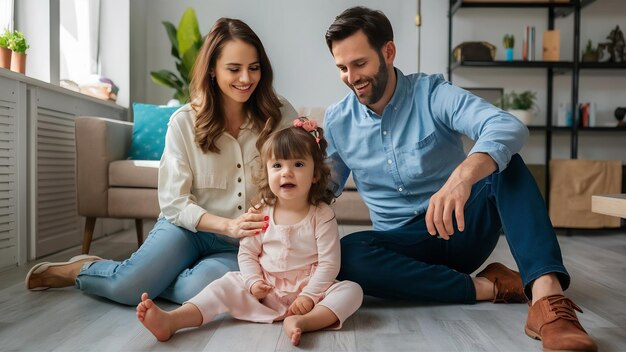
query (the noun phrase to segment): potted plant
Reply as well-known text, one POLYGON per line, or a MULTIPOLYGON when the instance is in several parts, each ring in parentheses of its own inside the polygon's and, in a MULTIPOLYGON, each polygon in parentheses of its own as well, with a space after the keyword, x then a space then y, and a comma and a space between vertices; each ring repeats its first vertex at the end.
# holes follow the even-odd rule
POLYGON ((0 36, 0 68, 9 69, 11 60, 11 49, 9 49, 9 41, 12 34, 6 27, 3 32, 0 36))
POLYGON ((176 61, 176 66, 179 76, 167 70, 154 71, 150 72, 151 78, 155 83, 163 85, 167 87, 175 89, 173 98, 184 104, 189 101, 189 91, 190 75, 191 71, 203 42, 203 38, 199 30, 197 18, 195 12, 192 8, 188 8, 184 13, 177 29, 171 22, 163 21, 169 39, 172 45, 171 53, 174 57, 176 61))
POLYGON ((510 34, 505 34, 503 38, 503 44, 505 49, 505 53, 506 61, 512 61, 513 59, 513 50, 515 42, 515 40, 514 35, 510 34))
POLYGON ((584 51, 583 51, 581 60, 584 62, 597 62, 599 57, 599 51, 597 48, 593 49, 592 41, 589 39, 586 46, 584 51))
POLYGON ((18 31, 14 31, 11 36, 9 40, 9 47, 12 51, 11 62, 11 71, 18 72, 24 74, 26 66, 26 51, 29 47, 23 33, 18 31))
POLYGON ((504 94, 500 100, 498 105, 503 109, 507 111, 516 117, 525 124, 528 125, 532 120, 534 113, 532 110, 536 105, 536 92, 526 90, 519 94, 514 91, 504 94))

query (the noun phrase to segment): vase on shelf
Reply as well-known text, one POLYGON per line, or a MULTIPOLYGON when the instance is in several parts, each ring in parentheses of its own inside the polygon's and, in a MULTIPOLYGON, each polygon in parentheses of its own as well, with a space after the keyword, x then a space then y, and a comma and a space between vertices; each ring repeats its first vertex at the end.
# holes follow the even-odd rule
POLYGON ((513 61, 514 53, 513 48, 505 48, 505 57, 506 61, 513 61))
POLYGON ((10 69, 12 51, 9 49, 4 47, 0 47, 0 68, 10 69))
POLYGON ((530 125, 532 121, 533 117, 534 114, 532 110, 527 110, 509 109, 508 112, 517 118, 526 125, 530 125))
POLYGON ((25 74, 26 64, 26 55, 25 53, 15 52, 16 51, 12 52, 10 69, 15 72, 25 74))

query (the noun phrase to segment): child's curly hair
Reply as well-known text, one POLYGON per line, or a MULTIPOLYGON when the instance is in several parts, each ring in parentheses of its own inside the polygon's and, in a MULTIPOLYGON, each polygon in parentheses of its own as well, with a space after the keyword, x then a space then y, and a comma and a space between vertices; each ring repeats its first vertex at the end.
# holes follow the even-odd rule
POLYGON ((271 134, 263 144, 260 151, 261 167, 258 174, 253 180, 260 191, 252 205, 257 208, 263 205, 275 205, 276 197, 270 189, 266 161, 271 158, 278 159, 293 159, 302 158, 310 155, 314 163, 314 177, 317 181, 312 184, 308 197, 309 204, 317 205, 321 202, 331 204, 335 197, 327 187, 330 177, 330 169, 326 162, 327 157, 326 152, 327 142, 324 138, 322 128, 317 126, 315 122, 299 116, 294 122, 294 126, 288 127, 271 134))

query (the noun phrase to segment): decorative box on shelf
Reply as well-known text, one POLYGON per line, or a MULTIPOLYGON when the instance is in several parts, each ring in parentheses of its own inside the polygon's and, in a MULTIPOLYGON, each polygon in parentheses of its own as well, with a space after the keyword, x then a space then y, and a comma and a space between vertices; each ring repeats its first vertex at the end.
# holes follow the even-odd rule
POLYGON ((568 3, 571 1, 569 0, 463 0, 464 3, 568 3))

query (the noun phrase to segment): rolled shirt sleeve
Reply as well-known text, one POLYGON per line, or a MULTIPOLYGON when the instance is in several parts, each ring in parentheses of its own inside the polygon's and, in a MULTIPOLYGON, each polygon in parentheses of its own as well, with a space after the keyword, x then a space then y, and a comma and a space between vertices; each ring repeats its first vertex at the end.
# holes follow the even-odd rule
POLYGON ((498 166, 498 172, 504 171, 512 156, 520 151, 527 140, 529 134, 528 129, 521 121, 509 113, 474 95, 469 92, 444 81, 442 76, 438 75, 439 82, 433 87, 430 103, 437 117, 448 127, 465 135, 476 142, 468 154, 479 153, 486 153, 491 156, 498 166))

